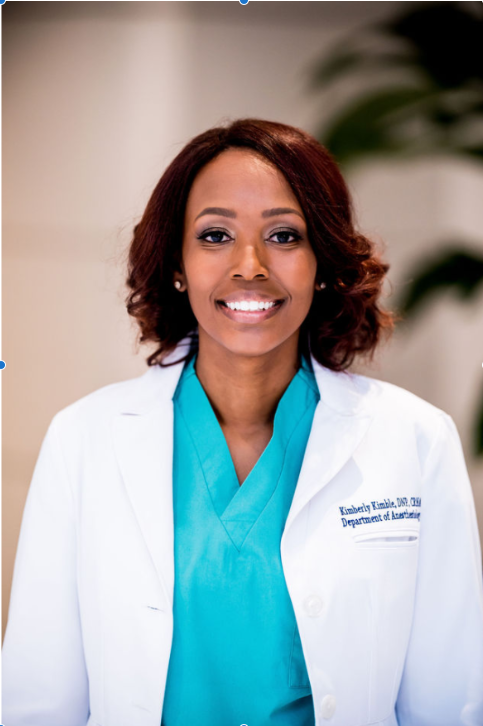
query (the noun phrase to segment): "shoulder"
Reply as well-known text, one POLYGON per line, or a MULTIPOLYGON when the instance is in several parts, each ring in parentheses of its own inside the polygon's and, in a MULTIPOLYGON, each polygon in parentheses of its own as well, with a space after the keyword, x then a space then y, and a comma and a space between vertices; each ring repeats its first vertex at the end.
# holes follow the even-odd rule
POLYGON ((354 384, 362 390, 373 419, 373 427, 376 434, 397 447, 401 447, 408 451, 412 441, 418 450, 421 462, 426 461, 430 452, 443 442, 454 438, 460 440, 452 417, 442 409, 408 390, 392 383, 358 374, 351 374, 354 378, 354 384))
POLYGON ((366 392, 369 399, 374 405, 374 409, 379 415, 390 416, 404 420, 417 420, 434 422, 447 415, 443 410, 423 398, 404 388, 390 382, 369 377, 358 374, 353 374, 357 380, 357 384, 366 392))
POLYGON ((352 374, 357 381, 357 385, 362 389, 375 418, 383 424, 405 427, 410 426, 415 432, 434 439, 435 432, 439 430, 444 422, 452 422, 451 417, 443 410, 434 404, 410 391, 393 383, 358 374, 352 374))
POLYGON ((449 415, 440 408, 419 396, 395 384, 353 372, 334 372, 313 361, 313 364, 322 403, 338 415, 349 418, 362 416, 370 418, 370 440, 393 449, 409 451, 416 447, 421 461, 425 460, 429 452, 438 440, 443 440, 447 431, 455 431, 454 423, 449 415))
POLYGON ((406 389, 393 383, 357 373, 346 371, 336 372, 328 369, 313 360, 314 371, 322 400, 326 405, 342 414, 351 415, 366 412, 372 416, 404 422, 426 422, 430 424, 447 415, 444 411, 428 401, 406 389))
POLYGON ((182 363, 164 368, 158 365, 150 367, 140 376, 109 384, 93 391, 65 407, 56 413, 52 420, 52 425, 59 430, 66 432, 81 428, 98 429, 118 415, 123 414, 130 414, 134 415, 146 413, 157 405, 168 405, 183 365, 182 363))
POLYGON ((109 420, 117 414, 128 414, 137 415, 146 413, 158 406, 168 408, 192 344, 192 332, 179 342, 175 348, 166 357, 162 366, 157 364, 149 367, 143 374, 126 380, 106 385, 86 395, 59 411, 54 417, 52 423, 59 426, 66 427, 75 423, 80 424, 94 425, 98 422, 109 420))

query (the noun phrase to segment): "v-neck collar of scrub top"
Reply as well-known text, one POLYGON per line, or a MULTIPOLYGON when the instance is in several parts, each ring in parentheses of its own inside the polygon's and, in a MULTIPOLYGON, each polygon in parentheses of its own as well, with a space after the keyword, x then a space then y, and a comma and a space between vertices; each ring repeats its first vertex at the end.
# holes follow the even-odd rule
POLYGON ((207 395, 195 373, 196 354, 186 362, 173 398, 182 415, 197 453, 206 484, 216 513, 232 540, 240 542, 240 534, 243 540, 251 527, 257 520, 276 488, 283 468, 285 454, 289 440, 305 414, 311 412, 310 403, 321 398, 311 364, 302 356, 301 365, 281 397, 275 413, 272 437, 249 474, 240 486, 230 451, 221 427, 207 395))

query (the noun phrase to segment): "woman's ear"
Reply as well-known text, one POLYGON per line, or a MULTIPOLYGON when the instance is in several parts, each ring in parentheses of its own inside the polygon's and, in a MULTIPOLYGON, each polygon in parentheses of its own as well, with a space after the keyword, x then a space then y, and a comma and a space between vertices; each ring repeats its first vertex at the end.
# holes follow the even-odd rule
MULTIPOLYGON (((180 292, 184 292, 186 289, 185 277, 184 272, 182 260, 178 259, 174 259, 172 267, 173 276, 172 278, 174 287, 180 292)), ((179 256, 177 254, 176 258, 179 256)))
POLYGON ((175 271, 173 277, 173 282, 174 286, 178 291, 183 292, 186 290, 186 285, 184 281, 184 275, 179 271, 175 271))

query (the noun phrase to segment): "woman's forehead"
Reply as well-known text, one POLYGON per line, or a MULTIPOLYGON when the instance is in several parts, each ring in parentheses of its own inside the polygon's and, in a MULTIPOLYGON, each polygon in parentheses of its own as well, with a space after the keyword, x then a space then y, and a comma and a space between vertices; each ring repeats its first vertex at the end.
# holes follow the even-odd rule
POLYGON ((248 202, 255 205, 258 199, 260 205, 282 206, 288 202, 300 212, 300 206, 292 189, 280 170, 263 157, 251 151, 238 149, 230 149, 221 153, 201 169, 193 182, 188 199, 186 212, 190 217, 199 213, 204 206, 228 207, 232 204, 248 202))

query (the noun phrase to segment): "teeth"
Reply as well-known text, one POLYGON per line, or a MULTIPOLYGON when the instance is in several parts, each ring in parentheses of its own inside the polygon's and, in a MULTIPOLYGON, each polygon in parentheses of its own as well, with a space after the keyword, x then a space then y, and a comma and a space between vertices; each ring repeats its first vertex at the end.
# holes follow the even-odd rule
POLYGON ((235 310, 250 311, 265 310, 270 308, 274 306, 276 302, 241 301, 243 302, 235 302, 225 303, 230 309, 235 310))

